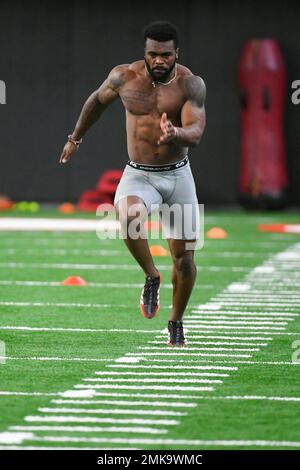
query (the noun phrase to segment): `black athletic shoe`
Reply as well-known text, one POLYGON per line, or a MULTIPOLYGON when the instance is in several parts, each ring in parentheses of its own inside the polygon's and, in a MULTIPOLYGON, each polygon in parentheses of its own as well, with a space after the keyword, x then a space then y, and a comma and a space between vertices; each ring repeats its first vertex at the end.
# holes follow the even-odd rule
POLYGON ((182 321, 177 320, 179 321, 169 321, 168 324, 168 333, 169 335, 168 346, 177 346, 181 347, 186 345, 186 343, 184 335, 183 325, 182 321))
POLYGON ((140 308, 142 313, 145 318, 150 319, 154 317, 157 313, 160 307, 159 300, 159 291, 160 285, 162 278, 159 272, 159 276, 154 278, 150 276, 146 276, 145 284, 143 290, 141 294, 140 304, 140 308))

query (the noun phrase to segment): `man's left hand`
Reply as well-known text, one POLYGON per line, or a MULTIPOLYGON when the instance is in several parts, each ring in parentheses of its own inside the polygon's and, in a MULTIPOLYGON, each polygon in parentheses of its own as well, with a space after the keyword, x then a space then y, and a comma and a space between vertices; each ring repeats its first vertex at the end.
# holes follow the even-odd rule
POLYGON ((163 134, 159 139, 157 143, 159 145, 170 142, 171 141, 175 139, 178 133, 178 131, 176 127, 172 124, 170 120, 167 119, 167 114, 164 112, 162 115, 160 123, 161 131, 162 129, 163 134))

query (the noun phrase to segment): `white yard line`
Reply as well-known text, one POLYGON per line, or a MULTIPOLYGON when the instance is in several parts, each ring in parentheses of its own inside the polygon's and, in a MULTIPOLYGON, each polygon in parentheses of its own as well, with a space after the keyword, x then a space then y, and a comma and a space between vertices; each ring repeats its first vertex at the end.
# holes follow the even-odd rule
MULTIPOLYGON (((200 333, 201 332, 203 333, 205 329, 211 330, 211 332, 218 329, 223 330, 233 330, 229 333, 233 334, 234 330, 252 330, 250 329, 254 327, 252 326, 234 326, 214 325, 211 321, 210 325, 205 324, 197 325, 189 324, 188 329, 198 329, 200 333)), ((283 331, 286 329, 283 327, 279 327, 259 326, 255 326, 256 331, 257 330, 269 330, 266 334, 270 334, 270 331, 274 330, 275 331, 283 331)), ((264 334, 260 331, 259 333, 260 334, 264 334)), ((250 334, 250 331, 246 333, 250 334)), ((255 334, 252 331, 251 334, 255 334)))
MULTIPOLYGON (((88 395, 94 398, 101 397, 132 398, 171 399, 178 399, 178 395, 168 394, 161 394, 133 393, 124 393, 116 392, 114 393, 110 391, 104 392, 97 392, 94 390, 87 390, 94 393, 88 395)), ((0 396, 22 396, 33 397, 37 396, 54 397, 62 397, 69 396, 64 392, 51 393, 37 392, 29 392, 7 391, 0 391, 0 396)), ((175 401, 167 402, 168 407, 176 407, 180 405, 187 407, 193 407, 196 405, 192 403, 180 403, 175 401)), ((199 396, 191 395, 180 395, 180 399, 197 400, 199 396)), ((155 402, 147 401, 144 405, 151 406, 156 406, 159 402, 155 402)), ((137 402, 137 400, 128 402, 132 406, 137 406, 136 403, 141 404, 145 402, 137 402)), ((61 403, 66 402, 70 403, 73 400, 62 400, 61 403)), ((85 400, 76 400, 76 403, 81 403, 85 400)), ((60 400, 51 400, 55 403, 59 403, 60 400)), ((79 397, 81 395, 76 395, 79 397)), ((84 393, 81 394, 84 396, 84 393)))
MULTIPOLYGON (((276 328, 282 331, 279 332, 275 331, 247 331, 247 334, 252 335, 268 335, 272 334, 272 336, 280 335, 281 336, 299 336, 299 333, 295 332, 288 332, 281 328, 276 328)), ((198 333, 203 335, 218 334, 219 332, 214 330, 210 331, 208 330, 204 331, 204 329, 199 329, 195 328, 194 330, 193 328, 193 333, 198 333)), ((242 334, 244 332, 238 331, 240 332, 230 331, 230 335, 242 334)), ((220 331, 220 335, 219 338, 224 337, 221 333, 220 331)), ((262 338, 258 336, 257 338, 264 339, 268 339, 266 338, 262 338)), ((188 332, 191 330, 186 328, 186 331, 188 332)), ((269 338, 270 341, 274 338, 269 338)), ((193 336, 195 338, 199 336, 193 336)), ((191 337, 190 334, 189 337, 191 337)))
POLYGON ((113 368, 118 368, 143 369, 172 369, 203 370, 210 370, 233 371, 237 371, 238 367, 207 365, 184 366, 180 365, 152 365, 154 364, 148 365, 144 364, 144 365, 122 364, 110 364, 106 367, 113 368))
POLYGON ((128 415, 136 415, 165 416, 186 416, 186 413, 177 411, 159 410, 152 410, 120 409, 115 408, 113 409, 98 408, 96 409, 78 408, 52 408, 42 407, 38 409, 41 413, 45 413, 68 414, 68 413, 73 414, 99 414, 97 415, 105 414, 112 415, 116 414, 119 415, 123 414, 128 415))
MULTIPOLYGON (((239 298, 248 300, 252 300, 257 299, 261 300, 262 298, 268 300, 275 300, 273 299, 279 300, 288 301, 292 298, 299 300, 299 297, 295 294, 288 294, 287 292, 279 294, 271 293, 273 294, 265 293, 259 293, 259 290, 256 294, 252 291, 248 293, 246 292, 242 293, 238 292, 234 292, 234 297, 238 299, 239 298)), ((227 301, 227 300, 232 298, 232 291, 228 292, 224 292, 221 294, 219 294, 211 299, 214 301, 220 300, 221 299, 227 301)))
POLYGON ((222 380, 200 379, 186 379, 178 378, 180 379, 172 378, 166 378, 168 377, 160 378, 153 378, 155 377, 149 378, 111 378, 113 377, 106 378, 100 377, 102 378, 83 378, 82 381, 87 382, 91 382, 95 383, 97 382, 106 383, 110 382, 114 384, 125 383, 175 383, 183 384, 190 383, 194 384, 195 383, 205 383, 211 384, 222 383, 222 380))
MULTIPOLYGON (((0 263, 0 268, 7 269, 68 269, 91 270, 113 270, 126 271, 131 270, 136 271, 140 271, 140 267, 136 264, 108 264, 66 263, 43 263, 5 262, 0 263)), ((204 271, 206 270, 216 272, 230 271, 235 272, 246 272, 250 269, 237 266, 219 267, 221 266, 205 266, 201 265, 196 267, 200 271, 204 271)), ((168 271, 172 270, 172 264, 168 265, 157 265, 157 268, 161 271, 168 271)))
MULTIPOLYGON (((191 363, 198 364, 202 362, 206 364, 208 363, 221 364, 237 364, 256 365, 260 364, 267 365, 283 365, 300 366, 300 362, 282 361, 261 361, 243 360, 239 360, 230 359, 226 360, 216 359, 179 359, 174 354, 174 358, 173 363, 171 358, 165 359, 159 359, 143 357, 144 355, 138 357, 138 361, 146 361, 157 362, 161 363, 165 362, 171 365, 180 363, 189 364, 191 363)), ((223 356, 228 357, 228 354, 223 356)))
POLYGON ((70 422, 79 423, 86 423, 109 424, 123 424, 146 425, 161 425, 172 426, 180 424, 178 420, 170 419, 163 419, 157 418, 153 419, 133 418, 102 418, 94 417, 74 416, 70 415, 58 416, 45 415, 43 416, 27 416, 23 419, 27 422, 38 422, 47 423, 51 422, 56 423, 72 423, 70 422))
POLYGON ((123 256, 129 258, 128 252, 120 250, 114 250, 92 249, 64 249, 56 248, 58 249, 31 248, 27 248, 20 247, 16 248, 10 248, 6 249, 4 248, 0 249, 0 254, 15 256, 20 253, 22 256, 27 255, 32 255, 36 256, 38 255, 47 256, 51 256, 55 255, 60 256, 89 256, 89 255, 93 257, 98 256, 116 256, 120 257, 123 256))
POLYGON ((61 405, 68 404, 82 404, 91 405, 100 404, 104 405, 133 406, 159 407, 176 408, 190 408, 198 406, 194 403, 173 402, 167 401, 168 402, 157 401, 143 401, 107 400, 92 399, 86 400, 82 400, 56 399, 51 401, 52 403, 61 405))
MULTIPOLYGON (((238 310, 243 312, 247 311, 251 311, 250 309, 256 308, 257 306, 250 302, 244 303, 240 302, 237 304, 233 302, 222 302, 207 304, 200 305, 195 308, 198 312, 204 313, 205 310, 216 313, 216 311, 221 311, 222 309, 234 312, 238 310)), ((278 312, 286 310, 290 311, 292 313, 295 309, 297 312, 300 308, 291 306, 287 307, 283 304, 284 305, 274 305, 276 304, 271 305, 265 304, 263 301, 262 305, 265 311, 265 315, 270 311, 278 311, 278 312)))
MULTIPOLYGON (((237 346, 266 346, 269 344, 267 343, 256 343, 256 344, 244 342, 240 342, 222 341, 214 341, 216 342, 208 341, 190 341, 191 337, 189 335, 188 345, 216 345, 237 346)), ((156 340, 154 341, 149 341, 146 343, 161 345, 161 340, 156 340)))
POLYGON ((0 285, 7 286, 29 286, 27 287, 37 286, 41 287, 45 286, 56 287, 61 285, 61 283, 56 281, 24 281, 4 280, 0 280, 0 285))
MULTIPOLYGON (((129 257, 128 251, 122 250, 118 250, 90 249, 62 248, 31 248, 16 247, 12 248, 0 248, 0 254, 11 255, 15 256, 16 254, 21 253, 22 255, 26 254, 35 255, 39 254, 45 256, 61 255, 64 256, 76 255, 95 256, 120 256, 129 257)), ((202 250, 200 257, 203 258, 243 258, 256 258, 259 256, 265 257, 265 253, 249 252, 227 252, 218 251, 211 253, 207 253, 202 250)), ((49 240, 49 244, 53 241, 57 241, 58 239, 49 240)), ((103 242, 99 240, 99 245, 103 242)), ((15 242, 20 241, 16 239, 15 242)), ((40 241, 41 239, 35 240, 40 241)), ((1 240, 1 242, 5 240, 1 240)))
MULTIPOLYGON (((241 318, 245 317, 251 319, 254 317, 255 319, 264 318, 264 317, 269 318, 285 317, 290 318, 296 317, 299 315, 295 313, 291 313, 273 312, 274 311, 261 313, 260 312, 240 311, 231 310, 225 311, 227 310, 223 310, 217 312, 220 316, 222 315, 227 317, 230 319, 232 315, 236 318, 240 317, 241 318)), ((216 313, 216 311, 211 311, 207 310, 203 311, 200 309, 192 309, 192 317, 196 319, 200 317, 205 315, 209 318, 213 317, 216 313)))
MULTIPOLYGON (((38 361, 69 362, 107 362, 112 361, 115 359, 105 358, 80 358, 72 357, 74 358, 62 357, 20 357, 0 356, 0 360, 27 361, 38 361)), ((199 364, 199 362, 227 363, 246 364, 265 364, 276 365, 280 364, 285 365, 300 365, 300 363, 283 361, 274 361, 262 362, 244 361, 229 359, 228 361, 215 359, 211 360, 207 359, 203 360, 198 359, 196 360, 189 360, 187 359, 181 360, 177 358, 178 354, 171 354, 166 355, 174 356, 176 363, 183 362, 184 364, 191 363, 199 364)), ((143 354, 141 353, 132 357, 126 355, 126 359, 131 359, 135 362, 146 361, 156 362, 156 361, 161 363, 166 362, 170 364, 174 367, 174 363, 170 357, 166 360, 162 359, 156 359, 152 357, 149 360, 146 356, 152 356, 152 354, 143 354)), ((186 354, 188 356, 227 357, 233 358, 243 357, 252 357, 249 355, 239 355, 217 354, 193 354, 186 354)), ((154 354, 154 356, 160 356, 165 354, 154 354)), ((184 353, 179 355, 187 356, 185 353, 184 353)), ((108 365, 108 367, 114 367, 114 365, 108 365)), ((299 332, 295 335, 299 336, 299 332)))
MULTIPOLYGON (((137 372, 136 370, 131 372, 125 371, 96 371, 94 375, 101 376, 127 376, 131 375, 135 377, 144 376, 162 376, 166 377, 166 372, 137 372)), ((230 374, 224 374, 212 372, 181 372, 175 371, 177 372, 172 372, 168 371, 167 376, 169 377, 176 376, 174 377, 181 376, 185 377, 190 376, 194 376, 198 377, 207 376, 211 376, 228 377, 230 374)))
MULTIPOLYGON (((15 285, 29 287, 35 286, 40 287, 65 287, 62 282, 54 281, 20 281, 0 280, 0 285, 11 286, 15 285)), ((145 285, 142 283, 100 283, 90 282, 84 287, 115 288, 141 288, 145 285)), ((164 288, 172 288, 172 284, 164 284, 164 288)))
POLYGON ((86 362, 106 362, 112 359, 104 358, 87 358, 69 357, 71 358, 65 357, 28 357, 6 356, 0 356, 0 360, 4 360, 25 361, 50 361, 59 362, 63 361, 86 362))
POLYGON ((29 439, 32 441, 51 442, 86 442, 98 444, 101 443, 130 444, 141 445, 149 445, 186 446, 190 447, 213 446, 243 446, 247 447, 251 446, 258 447, 300 447, 300 441, 283 441, 261 440, 201 440, 193 439, 195 440, 181 439, 160 439, 138 438, 111 438, 97 437, 97 438, 61 436, 59 437, 53 436, 40 437, 36 436, 29 439))
MULTIPOLYGON (((266 284, 270 285, 270 291, 279 292, 285 293, 288 292, 295 294, 297 293, 300 282, 296 280, 291 281, 289 285, 287 285, 283 282, 280 281, 280 278, 278 279, 273 278, 272 283, 272 285, 269 284, 269 279, 266 277, 262 278, 262 277, 255 276, 251 277, 249 274, 248 280, 251 280, 251 283, 253 287, 253 292, 254 292, 258 293, 261 286, 266 284)), ((285 277, 289 277, 287 273, 285 277)))
POLYGON ((25 307, 45 307, 76 308, 129 308, 129 306, 125 304, 115 304, 117 305, 109 304, 94 304, 84 303, 50 302, 31 302, 9 301, 0 301, 0 305, 4 306, 25 307))
MULTIPOLYGON (((60 281, 25 281, 17 280, 19 281, 5 280, 0 280, 0 285, 7 286, 15 286, 13 285, 28 287, 36 286, 41 287, 56 287, 65 288, 60 281)), ((122 288, 130 289, 134 289, 141 288, 145 285, 142 283, 119 283, 105 282, 101 283, 93 282, 88 282, 88 285, 84 288, 90 288, 88 287, 97 288, 110 288, 114 289, 117 288, 124 289, 122 288)), ((199 285, 195 285, 193 289, 207 289, 214 288, 214 285, 204 284, 199 285)), ((174 285, 165 283, 161 287, 164 289, 172 289, 174 285)))
POLYGON ((57 393, 36 392, 27 392, 9 391, 0 391, 0 396, 30 396, 34 397, 35 396, 56 396, 59 394, 57 393))
MULTIPOLYGON (((208 348, 204 347, 205 348, 199 347, 190 347, 190 343, 188 341, 187 343, 187 347, 184 349, 187 349, 187 352, 192 351, 232 351, 245 352, 258 351, 261 349, 257 348, 238 348, 216 347, 212 347, 208 348)), ((165 350, 166 346, 162 345, 160 346, 139 346, 136 348, 142 351, 160 351, 165 350)))
POLYGON ((98 333, 141 333, 145 333, 154 334, 162 330, 146 330, 124 329, 105 329, 83 328, 65 328, 57 327, 53 328, 41 327, 16 326, 0 326, 0 330, 25 331, 32 332, 36 331, 37 332, 43 331, 50 332, 61 332, 65 333, 68 332, 75 333, 79 332, 80 333, 84 332, 89 333, 93 332, 98 333))
MULTIPOLYGON (((241 315, 237 316, 233 316, 232 312, 230 315, 226 315, 204 314, 198 314, 188 315, 184 316, 185 322, 188 320, 195 321, 208 321, 215 320, 222 321, 220 320, 233 321, 245 321, 246 316, 241 315)), ((273 320, 280 321, 284 321, 289 320, 294 318, 287 315, 285 316, 275 316, 277 317, 271 316, 257 316, 249 317, 249 320, 254 321, 260 322, 273 320)), ((294 315, 297 316, 297 314, 294 315)))
MULTIPOLYGON (((94 394, 92 395, 94 398, 101 397, 106 397, 110 398, 110 399, 114 397, 119 398, 139 398, 146 399, 144 398, 157 399, 168 399, 168 406, 173 406, 169 404, 174 402, 169 400, 171 399, 178 400, 178 398, 187 400, 197 400, 198 395, 187 395, 180 393, 180 397, 178 394, 162 393, 157 394, 155 393, 148 393, 142 392, 144 393, 124 392, 112 392, 108 390, 107 392, 103 391, 101 392, 93 390, 94 394)), ((134 406, 135 400, 130 402, 132 407, 134 406)), ((191 402, 188 402, 189 407, 190 406, 195 404, 191 402)), ((150 406, 151 402, 149 400, 148 405, 150 406)), ((87 390, 82 390, 85 391, 87 390)))
POLYGON ((110 433, 118 433, 151 434, 165 434, 169 431, 165 429, 158 429, 146 427, 123 427, 119 426, 115 427, 84 426, 13 426, 9 429, 16 431, 36 431, 40 432, 42 431, 49 432, 47 431, 70 432, 95 433, 99 433, 103 434, 110 433))
MULTIPOLYGON (((44 446, 14 446, 3 443, 2 442, 0 449, 5 450, 80 450, 95 450, 95 447, 86 447, 80 446, 80 448, 76 447, 64 446, 44 446)), ((112 451, 121 450, 138 450, 137 448, 129 447, 111 447, 111 448, 106 446, 102 447, 101 446, 97 446, 97 450, 103 450, 107 451, 114 450, 112 451)))
MULTIPOLYGON (((272 341, 273 339, 272 337, 268 336, 235 336, 235 333, 232 333, 233 336, 218 334, 210 335, 212 334, 206 334, 206 332, 201 333, 203 334, 192 335, 194 334, 189 334, 189 339, 203 339, 207 340, 209 339, 226 340, 230 340, 239 341, 249 341, 253 342, 260 341, 272 341)), ((158 334, 160 335, 155 335, 155 338, 165 338, 165 334, 158 334)), ((190 331, 187 328, 186 331, 190 331)), ((264 333, 259 333, 262 334, 264 333)))
POLYGON ((198 397, 199 400, 230 400, 247 401, 251 401, 256 400, 261 401, 270 401, 291 402, 300 402, 300 397, 295 397, 265 396, 246 395, 244 396, 215 396, 217 397, 206 396, 198 397))
POLYGON ((83 385, 79 384, 74 386, 74 388, 79 389, 105 389, 116 390, 120 389, 131 390, 138 390, 171 391, 185 391, 183 392, 192 391, 208 391, 210 392, 216 389, 213 387, 204 387, 184 386, 180 386, 174 385, 176 386, 154 385, 124 385, 126 384, 121 385, 109 384, 94 385, 88 384, 90 385, 83 385))
MULTIPOLYGON (((8 301, 0 301, 0 305, 4 306, 27 307, 49 307, 72 308, 129 308, 129 304, 97 304, 85 303, 63 302, 40 302, 8 301)), ((161 308, 168 309, 172 306, 162 306, 161 308)), ((190 308, 195 308, 191 306, 190 308)))
MULTIPOLYGON (((10 231, 9 234, 0 230, 1 244, 15 245, 16 243, 20 244, 25 243, 27 244, 29 239, 32 244, 45 246, 50 245, 54 242, 58 244, 67 245, 68 249, 72 245, 79 245, 95 243, 95 245, 101 246, 104 244, 113 246, 115 240, 111 239, 107 239, 99 240, 96 235, 96 232, 92 233, 88 233, 81 231, 79 241, 77 233, 59 232, 44 232, 41 237, 41 232, 38 233, 33 231, 23 232, 21 233, 10 231)), ((281 250, 284 245, 288 246, 295 241, 295 237, 288 237, 287 233, 283 239, 261 242, 248 240, 247 243, 249 248, 253 247, 253 251, 257 256, 257 249, 260 248, 262 249, 260 253, 264 257, 267 250, 269 255, 273 255, 276 251, 281 250)), ((227 249, 231 247, 242 250, 245 246, 245 242, 234 241, 226 239, 216 240, 205 239, 205 247, 207 250, 207 254, 200 252, 200 256, 214 256, 215 250, 217 246, 223 247, 227 249), (210 248, 214 249, 212 252, 210 248)), ((215 253, 223 253, 221 251, 217 252, 215 253)))
MULTIPOLYGON (((27 307, 49 307, 72 308, 129 308, 129 304, 97 304, 85 303, 63 302, 40 302, 8 301, 0 301, 0 305, 4 306, 27 307)), ((169 309, 171 306, 161 306, 161 308, 165 308, 169 309)), ((289 308, 281 307, 284 310, 289 310, 289 308)), ((290 307, 290 309, 295 310, 297 308, 290 307)), ((194 323, 198 321, 194 320, 194 323)), ((204 321, 200 323, 206 323, 204 321)), ((190 308, 195 308, 191 306, 190 308)))
POLYGON ((260 291, 262 295, 262 297, 265 295, 272 295, 272 294, 280 296, 282 295, 287 297, 289 292, 293 298, 297 296, 298 289, 294 289, 296 286, 286 286, 286 289, 282 290, 280 287, 281 285, 284 286, 284 283, 273 282, 275 283, 267 287, 270 294, 263 292, 261 292, 259 288, 261 288, 261 282, 256 282, 256 277, 251 280, 251 285, 248 283, 231 283, 228 287, 228 292, 223 292, 224 297, 226 295, 231 296, 232 292, 233 292, 237 295, 237 299, 239 296, 243 297, 243 292, 246 292, 249 296, 251 293, 256 296, 260 295, 260 291), (234 288, 235 284, 243 286, 247 286, 246 290, 237 291, 237 288, 234 288), (251 291, 248 292, 247 291, 251 286, 251 291))
POLYGON ((142 353, 144 352, 137 353, 126 353, 126 355, 128 354, 128 356, 132 357, 136 356, 140 357, 141 356, 145 357, 150 356, 197 356, 202 357, 200 356, 207 357, 225 357, 248 358, 252 357, 251 355, 243 354, 237 354, 203 353, 189 353, 188 348, 183 348, 187 350, 184 352, 182 352, 183 347, 179 351, 175 350, 172 350, 172 352, 151 352, 142 353))
POLYGON ((35 217, 31 218, 21 217, 0 217, 0 231, 22 231, 20 232, 28 231, 32 232, 35 231, 46 231, 89 232, 94 232, 96 237, 96 231, 103 230, 120 230, 120 223, 116 220, 104 220, 100 219, 96 220, 88 219, 70 218, 66 219, 60 218, 41 218, 35 217))
POLYGON ((192 319, 194 320, 187 319, 189 320, 185 320, 184 324, 188 327, 191 325, 209 325, 213 323, 214 325, 258 325, 256 324, 263 325, 278 325, 283 326, 288 324, 287 322, 275 321, 270 320, 266 321, 260 319, 258 323, 258 321, 236 320, 229 319, 225 320, 215 320, 212 322, 211 318, 207 320, 197 319, 192 319))
POLYGON ((220 304, 224 306, 225 302, 227 307, 236 306, 240 306, 247 307, 251 306, 255 307, 259 306, 260 307, 279 307, 293 305, 300 305, 300 302, 295 300, 287 301, 283 300, 274 302, 267 299, 263 299, 263 302, 257 302, 253 300, 249 299, 250 300, 246 299, 242 301, 238 300, 234 301, 230 300, 221 301, 220 304))

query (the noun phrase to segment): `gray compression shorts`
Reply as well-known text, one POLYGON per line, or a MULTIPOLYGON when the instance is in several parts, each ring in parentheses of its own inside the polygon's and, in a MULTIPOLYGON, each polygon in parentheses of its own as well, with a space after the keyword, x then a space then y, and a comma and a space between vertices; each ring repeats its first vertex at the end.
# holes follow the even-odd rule
MULTIPOLYGON (((143 200, 149 215, 156 212, 159 212, 164 238, 168 238, 186 240, 195 240, 199 239, 200 233, 200 219, 198 203, 194 179, 191 170, 187 156, 186 158, 176 164, 177 168, 165 171, 160 171, 159 165, 154 166, 155 170, 153 172, 153 166, 149 165, 149 169, 147 172, 147 165, 140 165, 144 169, 136 168, 127 163, 116 192, 114 200, 114 206, 123 198, 130 196, 136 196, 143 200)), ((162 168, 167 166, 161 165, 162 168)))

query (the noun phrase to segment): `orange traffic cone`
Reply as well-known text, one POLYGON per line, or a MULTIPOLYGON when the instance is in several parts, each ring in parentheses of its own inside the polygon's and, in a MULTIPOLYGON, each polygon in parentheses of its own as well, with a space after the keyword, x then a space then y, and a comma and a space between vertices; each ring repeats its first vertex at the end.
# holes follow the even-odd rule
POLYGON ((85 281, 85 280, 78 276, 70 276, 62 282, 62 285, 69 286, 85 286, 89 284, 85 281))
POLYGON ((74 204, 66 202, 67 203, 64 203, 60 204, 59 209, 58 207, 59 212, 66 214, 71 214, 76 212, 76 206, 75 208, 74 204))
POLYGON ((159 245, 152 245, 154 246, 150 246, 150 252, 152 256, 168 256, 170 254, 168 250, 167 250, 163 247, 159 245))
POLYGON ((10 210, 14 207, 14 203, 11 200, 11 199, 4 195, 0 195, 0 211, 6 211, 10 210))
POLYGON ((219 227, 214 227, 207 231, 207 236, 208 238, 217 239, 221 239, 226 238, 228 234, 227 233, 225 230, 219 227))

